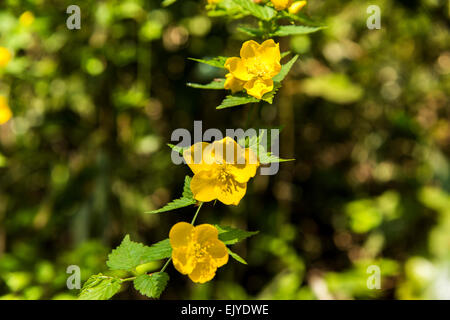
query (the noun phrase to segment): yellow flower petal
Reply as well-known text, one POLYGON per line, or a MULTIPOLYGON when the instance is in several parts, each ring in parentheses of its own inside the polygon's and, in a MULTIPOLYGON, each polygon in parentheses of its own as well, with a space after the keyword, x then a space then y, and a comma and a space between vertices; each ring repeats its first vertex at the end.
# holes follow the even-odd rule
POLYGON ((184 222, 179 222, 172 227, 169 233, 169 238, 171 246, 174 249, 187 246, 192 240, 192 238, 194 234, 194 228, 191 224, 184 222))
POLYGON ((247 186, 246 183, 240 183, 232 178, 228 178, 225 183, 220 186, 217 191, 217 199, 223 203, 227 205, 238 205, 240 201, 245 195, 247 186))
POLYGON ((245 164, 241 164, 231 165, 227 166, 227 171, 234 176, 235 180, 240 183, 246 183, 248 180, 256 175, 257 168, 259 167, 259 162, 256 156, 253 151, 248 148, 244 150, 245 154, 245 164))
POLYGON ((250 40, 243 43, 240 51, 240 55, 242 59, 248 59, 256 57, 258 49, 260 48, 260 44, 253 40, 250 40))
POLYGON ((283 10, 289 7, 293 0, 271 0, 271 1, 274 6, 276 10, 283 10))
POLYGON ((203 170, 210 170, 210 165, 214 164, 215 160, 213 156, 207 147, 209 146, 209 143, 203 142, 198 142, 193 145, 188 149, 183 152, 183 157, 188 165, 195 174, 203 170))
POLYGON ((189 254, 187 247, 183 247, 183 248, 174 249, 172 252, 172 258, 174 266, 180 273, 185 274, 190 274, 194 269, 196 265, 196 261, 194 255, 189 254))
POLYGON ((238 92, 243 90, 243 87, 245 82, 235 77, 230 73, 229 73, 227 74, 226 75, 226 79, 224 84, 224 88, 232 91, 232 93, 238 92))
POLYGON ((271 79, 281 71, 281 66, 280 62, 281 58, 281 52, 280 54, 279 44, 275 43, 273 39, 270 39, 263 42, 259 50, 259 57, 260 63, 264 66, 266 73, 264 76, 265 79, 271 79))
POLYGON ((296 1, 290 6, 289 7, 288 12, 292 14, 297 14, 307 3, 307 1, 296 1))
POLYGON ((211 240, 218 239, 218 230, 213 226, 209 224, 202 224, 195 227, 195 241, 201 245, 202 245, 207 241, 211 240))
POLYGON ((217 198, 217 173, 212 170, 205 170, 199 172, 195 174, 191 181, 190 186, 193 193, 195 199, 202 202, 206 202, 211 201, 217 198))
POLYGON ((214 240, 209 240, 206 244, 205 242, 206 250, 210 255, 212 259, 216 264, 217 267, 220 267, 224 265, 228 262, 229 256, 228 251, 226 245, 221 241, 216 239, 214 240))
POLYGON ((202 261, 198 261, 193 271, 189 274, 189 278, 194 282, 199 283, 204 283, 213 279, 215 275, 217 268, 211 259, 205 259, 202 261))
POLYGON ((237 57, 231 57, 233 58, 228 58, 225 63, 225 68, 236 78, 243 81, 248 81, 252 79, 253 75, 249 73, 244 63, 243 64, 243 60, 237 57))
POLYGON ((264 94, 273 90, 273 80, 269 79, 265 80, 261 79, 253 79, 255 80, 248 81, 244 86, 248 94, 258 99, 261 99, 264 94))

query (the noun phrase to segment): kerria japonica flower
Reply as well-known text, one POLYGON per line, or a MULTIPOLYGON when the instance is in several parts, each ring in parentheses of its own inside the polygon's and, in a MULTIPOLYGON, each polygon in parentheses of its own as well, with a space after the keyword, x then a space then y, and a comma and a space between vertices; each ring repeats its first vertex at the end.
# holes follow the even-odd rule
POLYGON ((229 257, 227 249, 224 243, 218 239, 218 230, 213 226, 209 224, 205 224, 194 226, 185 222, 179 222, 172 227, 169 234, 169 238, 172 249, 172 258, 174 266, 180 273, 187 275, 193 282, 200 283, 204 283, 214 278, 217 269, 227 263, 229 257))
POLYGON ((277 11, 288 9, 290 14, 295 14, 299 12, 307 3, 307 1, 301 1, 285 0, 271 0, 271 1, 277 11))
POLYGON ((200 142, 193 145, 182 153, 186 162, 194 173, 194 175, 190 183, 190 187, 195 199, 202 202, 208 202, 216 199, 227 205, 238 205, 241 199, 244 197, 249 179, 255 176, 259 163, 258 158, 250 148, 241 148, 230 136, 223 139, 212 143, 200 142))
POLYGON ((232 57, 227 59, 225 63, 225 67, 229 72, 226 76, 225 89, 230 89, 233 93, 245 89, 248 94, 256 98, 261 99, 264 94, 273 90, 273 78, 280 72, 281 68, 280 62, 281 58, 279 44, 274 42, 274 40, 270 39, 260 44, 252 40, 244 42, 240 51, 240 57, 232 57))

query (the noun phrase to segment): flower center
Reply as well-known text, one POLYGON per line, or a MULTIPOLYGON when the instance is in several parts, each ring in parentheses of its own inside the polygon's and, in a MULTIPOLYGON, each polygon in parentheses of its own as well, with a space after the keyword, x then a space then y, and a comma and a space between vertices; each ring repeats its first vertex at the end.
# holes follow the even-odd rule
POLYGON ((203 249, 202 246, 198 243, 193 243, 192 246, 193 254, 197 260, 203 259, 206 255, 207 253, 204 247, 203 249))

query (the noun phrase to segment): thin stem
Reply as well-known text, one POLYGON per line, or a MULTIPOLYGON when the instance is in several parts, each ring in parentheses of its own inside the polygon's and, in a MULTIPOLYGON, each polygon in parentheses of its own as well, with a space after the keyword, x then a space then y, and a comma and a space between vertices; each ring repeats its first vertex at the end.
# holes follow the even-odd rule
POLYGON ((121 278, 121 282, 132 281, 137 278, 135 276, 133 277, 122 279, 121 278))
POLYGON ((203 204, 203 202, 200 202, 199 206, 191 222, 192 225, 194 225, 195 221, 200 210, 203 204))
POLYGON ((167 267, 172 259, 172 257, 170 257, 164 265, 160 271, 160 272, 164 272, 167 267))

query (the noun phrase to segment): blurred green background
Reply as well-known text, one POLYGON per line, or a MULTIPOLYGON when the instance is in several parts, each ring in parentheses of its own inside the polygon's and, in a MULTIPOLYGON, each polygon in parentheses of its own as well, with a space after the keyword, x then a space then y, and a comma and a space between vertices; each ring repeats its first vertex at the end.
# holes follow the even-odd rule
MULTIPOLYGON (((301 55, 272 105, 263 104, 252 114, 252 127, 282 127, 280 156, 297 160, 282 164, 276 176, 258 176, 249 183, 248 193, 238 207, 206 204, 197 222, 227 224, 261 232, 233 249, 248 261, 248 267, 231 260, 209 284, 197 285, 170 267, 171 280, 161 299, 450 299, 450 1, 440 0, 310 1, 303 11, 329 28, 311 35, 281 39, 282 51, 290 50, 301 55), (366 25, 368 4, 380 5, 382 30, 369 30, 366 25), (369 265, 379 265, 382 277, 381 290, 369 290, 366 285, 369 265)), ((235 56, 246 37, 235 28, 250 21, 232 21, 207 17, 204 1, 181 0, 164 9, 157 0, 58 1, 54 0, 3 0, 0 5, 0 45, 12 52, 12 59, 0 72, 0 95, 6 97, 14 117, 0 127, 0 299, 75 299, 79 291, 66 289, 66 267, 73 264, 81 267, 83 283, 93 273, 105 272, 107 254, 127 235, 148 245, 166 238, 171 226, 178 221, 191 221, 194 207, 158 215, 144 214, 179 196, 188 167, 171 164, 169 144, 172 131, 177 128, 193 129, 193 120, 203 120, 203 128, 242 128, 250 106, 215 111, 226 91, 204 91, 186 87, 186 82, 206 83, 223 73, 216 69, 190 61, 187 57, 235 56), (81 30, 66 29, 66 8, 72 4, 81 6, 81 30)), ((146 299, 130 287, 125 287, 115 299, 146 299)))

